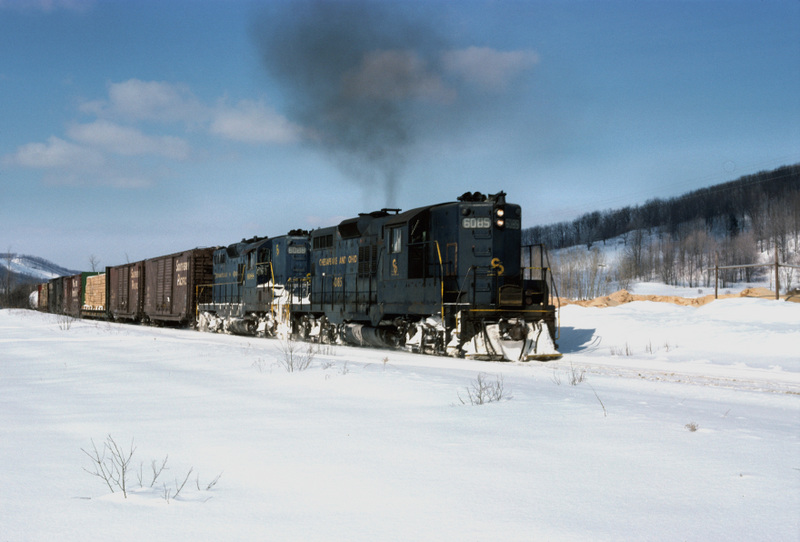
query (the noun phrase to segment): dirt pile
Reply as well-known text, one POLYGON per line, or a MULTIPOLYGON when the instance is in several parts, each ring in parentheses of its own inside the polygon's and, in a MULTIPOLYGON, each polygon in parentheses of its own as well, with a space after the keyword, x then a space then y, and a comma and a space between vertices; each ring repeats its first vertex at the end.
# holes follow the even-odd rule
MULTIPOLYGON (((562 298, 558 299, 561 306, 572 304, 587 307, 612 307, 635 301, 647 301, 671 303, 686 306, 701 306, 715 300, 714 294, 693 298, 689 298, 677 296, 647 295, 632 294, 624 289, 610 295, 599 297, 589 300, 573 300, 562 298)), ((770 299, 775 299, 775 293, 765 288, 748 288, 737 294, 727 294, 719 295, 719 299, 741 297, 750 297, 770 299)), ((800 295, 789 294, 783 298, 789 301, 800 302, 800 295)))

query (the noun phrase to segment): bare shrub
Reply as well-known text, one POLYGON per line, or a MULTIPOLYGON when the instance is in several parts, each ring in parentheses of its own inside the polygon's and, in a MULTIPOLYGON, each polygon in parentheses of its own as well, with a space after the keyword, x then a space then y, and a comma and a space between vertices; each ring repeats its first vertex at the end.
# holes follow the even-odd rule
POLYGON ((481 405, 486 403, 497 402, 509 396, 504 387, 504 383, 502 375, 497 375, 494 381, 489 381, 486 374, 480 372, 475 379, 466 389, 467 396, 466 399, 457 394, 462 404, 481 405))
POLYGON ((68 314, 62 313, 56 315, 56 320, 60 329, 63 331, 66 331, 70 329, 75 318, 68 314))
POLYGON ((697 423, 695 422, 691 422, 685 425, 686 430, 687 429, 691 432, 695 432, 697 431, 699 427, 697 423))
MULTIPOLYGON (((217 484, 223 473, 222 472, 216 476, 213 480, 206 485, 205 490, 208 491, 210 490, 217 484)), ((199 476, 199 472, 197 475, 196 482, 198 491, 199 490, 201 489, 200 485, 199 476)))
MULTIPOLYGON (((92 440, 92 451, 81 449, 92 461, 93 466, 92 470, 84 468, 86 472, 103 480, 112 493, 121 491, 126 499, 128 495, 128 488, 127 479, 130 465, 136 448, 131 440, 130 448, 123 448, 109 435, 100 449, 92 440)), ((184 489, 191 475, 194 471, 194 467, 190 467, 182 481, 175 479, 174 491, 166 483, 162 483, 162 498, 168 503, 179 496, 184 489)), ((149 487, 153 488, 161 475, 167 469, 168 455, 159 462, 155 460, 151 461, 152 478, 149 487)), ((136 475, 141 489, 144 482, 144 463, 142 462, 136 475)), ((209 490, 216 485, 223 473, 219 475, 206 485, 205 490, 209 490)), ((198 474, 195 483, 200 491, 200 480, 198 474)))
POLYGON ((583 382, 586 378, 586 373, 585 369, 577 369, 570 363, 569 379, 570 385, 575 386, 583 382))
MULTIPOLYGON (((187 472, 182 482, 179 482, 179 479, 174 479, 175 487, 174 491, 165 483, 162 484, 162 490, 161 495, 164 500, 169 504, 170 501, 178 498, 186 485, 191 475, 194 471, 194 467, 191 467, 187 472)), ((205 486, 205 491, 211 490, 217 483, 222 475, 221 473, 205 486)), ((198 491, 202 490, 200 482, 199 472, 195 480, 195 484, 198 491)))
POLYGON ((193 471, 193 466, 187 473, 182 483, 179 484, 177 478, 175 481, 175 485, 176 489, 174 494, 171 498, 177 498, 183 489, 187 482, 190 476, 193 471))
POLYGON ((280 351, 281 355, 277 358, 279 365, 288 372, 304 371, 309 368, 316 354, 313 343, 305 343, 290 338, 285 340, 280 340, 280 351))
POLYGON ((619 356, 623 355, 628 356, 632 356, 633 352, 629 344, 626 341, 624 347, 616 346, 610 346, 610 354, 613 356, 619 356))
POLYGON ((127 476, 129 467, 135 448, 132 440, 129 450, 122 449, 109 434, 100 452, 92 439, 92 452, 81 449, 93 462, 93 470, 83 469, 88 473, 103 480, 112 492, 118 490, 122 491, 123 495, 127 499, 127 476))
POLYGON ((153 487, 161 473, 163 472, 166 467, 166 464, 168 460, 168 454, 162 461, 159 467, 155 459, 151 461, 151 467, 153 475, 150 487, 153 487))
POLYGON ((607 417, 607 411, 605 406, 596 391, 591 384, 588 384, 590 388, 593 392, 599 403, 600 403, 604 413, 604 417, 607 417))

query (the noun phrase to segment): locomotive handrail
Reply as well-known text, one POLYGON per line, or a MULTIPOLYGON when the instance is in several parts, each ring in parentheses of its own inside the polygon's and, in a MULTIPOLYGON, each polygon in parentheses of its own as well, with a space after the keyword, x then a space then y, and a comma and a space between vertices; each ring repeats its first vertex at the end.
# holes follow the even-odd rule
MULTIPOLYGON (((476 267, 471 265, 468 269, 461 286, 460 286, 458 291, 456 300, 459 301, 462 295, 465 291, 464 287, 468 279, 470 274, 476 267)), ((467 300, 469 302, 462 304, 470 306, 474 303, 474 277, 473 279, 473 297, 472 301, 467 300)))
MULTIPOLYGON (((550 287, 553 292, 555 296, 556 302, 556 312, 557 316, 556 331, 556 340, 560 339, 560 299, 557 291, 556 284, 552 272, 549 273, 550 281, 550 287)), ((546 269, 550 270, 552 266, 549 260, 549 254, 546 250, 544 244, 540 244, 543 257, 547 259, 547 265, 548 265, 546 269)))
MULTIPOLYGON (((270 299, 270 313, 273 318, 275 318, 275 292, 276 284, 274 278, 274 268, 271 257, 271 251, 270 254, 270 262, 261 262, 256 264, 256 269, 258 269, 258 266, 267 263, 269 264, 270 276, 270 280, 272 285, 270 299)), ((291 300, 291 294, 290 296, 290 302, 291 300)))
POLYGON ((443 265, 440 247, 438 240, 434 240, 434 244, 435 244, 439 261, 440 273, 439 279, 440 285, 440 317, 442 321, 442 325, 445 325, 444 302, 444 280, 443 265))

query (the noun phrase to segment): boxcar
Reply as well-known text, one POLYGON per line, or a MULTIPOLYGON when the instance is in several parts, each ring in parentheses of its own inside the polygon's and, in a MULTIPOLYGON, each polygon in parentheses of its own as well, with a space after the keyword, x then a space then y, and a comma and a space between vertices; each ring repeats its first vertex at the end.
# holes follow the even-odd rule
POLYGON ((64 281, 65 277, 56 277, 58 278, 51 279, 48 284, 48 312, 55 314, 62 314, 64 311, 63 297, 64 291, 64 281))
POLYGON ((106 292, 109 318, 117 320, 141 321, 144 315, 144 277, 145 261, 140 261, 106 268, 106 292))
MULTIPOLYGON (((145 260, 144 267, 145 296, 144 301, 144 315, 148 320, 159 323, 189 324, 195 322, 197 302, 208 302, 204 299, 198 299, 197 286, 213 284, 213 256, 214 248, 199 248, 145 260)), ((210 289, 206 289, 207 294, 210 298, 210 289)))
POLYGON ((86 282, 88 278, 97 275, 97 272, 84 272, 71 276, 63 277, 63 308, 62 313, 75 317, 80 317, 85 300, 86 292, 86 282))

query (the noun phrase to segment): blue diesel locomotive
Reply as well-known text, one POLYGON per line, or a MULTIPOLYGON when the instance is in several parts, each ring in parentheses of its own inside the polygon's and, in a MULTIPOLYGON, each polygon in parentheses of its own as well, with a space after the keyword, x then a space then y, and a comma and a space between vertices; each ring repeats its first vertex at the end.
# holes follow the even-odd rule
POLYGON ((505 192, 492 195, 466 193, 455 202, 433 205, 402 212, 396 209, 383 209, 310 232, 294 231, 283 237, 252 239, 215 250, 212 301, 198 306, 198 327, 205 330, 271 336, 292 336, 314 341, 410 349, 417 352, 443 354, 489 360, 545 360, 559 357, 555 343, 557 336, 556 308, 551 301, 551 278, 542 246, 521 247, 521 207, 507 202, 505 192))

